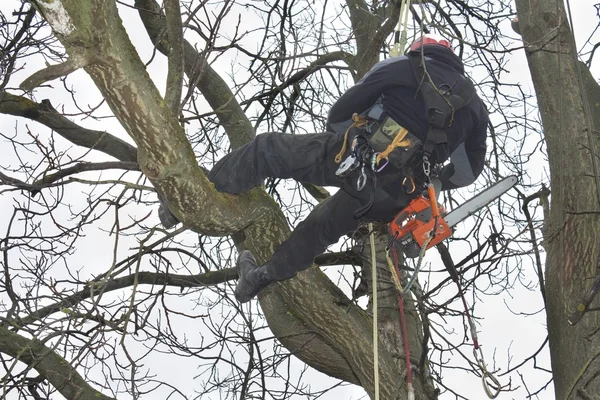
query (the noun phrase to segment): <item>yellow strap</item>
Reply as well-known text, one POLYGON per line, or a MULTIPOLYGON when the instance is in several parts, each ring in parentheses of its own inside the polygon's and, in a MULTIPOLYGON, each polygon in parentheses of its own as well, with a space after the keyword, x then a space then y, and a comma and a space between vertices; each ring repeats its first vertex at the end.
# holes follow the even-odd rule
POLYGON ((340 151, 335 157, 335 163, 338 164, 342 161, 343 155, 345 154, 347 147, 347 142, 350 130, 354 127, 362 127, 367 124, 366 117, 360 115, 355 112, 352 116, 353 123, 346 131, 344 136, 344 140, 340 151))
POLYGON ((406 135, 408 134, 408 130, 406 128, 402 127, 397 134, 390 145, 383 151, 378 154, 376 160, 377 166, 382 159, 386 159, 393 150, 398 147, 408 147, 410 144, 410 139, 405 139, 406 135))

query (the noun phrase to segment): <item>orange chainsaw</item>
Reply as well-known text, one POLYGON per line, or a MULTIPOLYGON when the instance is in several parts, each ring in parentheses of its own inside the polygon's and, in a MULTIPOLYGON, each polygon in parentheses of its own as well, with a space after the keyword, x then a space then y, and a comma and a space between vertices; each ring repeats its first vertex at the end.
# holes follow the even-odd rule
POLYGON ((432 184, 428 186, 427 196, 421 195, 415 199, 394 218, 390 224, 391 238, 388 247, 390 247, 397 241, 407 258, 414 258, 420 255, 423 249, 426 250, 438 244, 452 235, 452 229, 455 225, 501 196, 517 183, 517 176, 510 176, 484 190, 455 209, 447 213, 439 208, 432 184))

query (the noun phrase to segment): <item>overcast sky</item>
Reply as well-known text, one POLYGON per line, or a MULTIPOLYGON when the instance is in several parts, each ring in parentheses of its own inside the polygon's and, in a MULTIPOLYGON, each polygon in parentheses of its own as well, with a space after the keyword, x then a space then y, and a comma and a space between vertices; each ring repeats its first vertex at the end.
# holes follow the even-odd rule
MULTIPOLYGON (((485 296, 485 302, 478 302, 475 307, 475 315, 480 318, 479 337, 488 364, 498 366, 503 370, 518 363, 538 349, 546 337, 544 313, 528 316, 522 315, 538 312, 543 306, 539 292, 526 290, 517 286, 516 290, 493 297, 485 296)), ((577 44, 581 47, 594 31, 598 22, 598 16, 592 0, 575 0, 571 2, 577 44)), ((152 51, 137 15, 133 10, 121 7, 124 23, 143 60, 151 59, 152 51)), ((87 240, 83 240, 77 256, 86 260, 90 271, 103 270, 110 261, 110 256, 94 239, 94 232, 90 232, 87 240)), ((445 375, 445 383, 459 390, 471 399, 481 399, 485 397, 479 381, 459 372, 448 371, 445 375)), ((90 87, 91 81, 82 70, 69 77, 69 83, 73 85, 81 96, 86 98, 87 105, 100 102, 99 92, 90 87), (89 94, 82 95, 87 87, 89 94)), ((509 78, 531 88, 523 50, 514 53, 508 66, 509 78)), ((183 387, 198 373, 191 367, 189 371, 181 371, 177 362, 158 355, 156 363, 162 363, 167 375, 173 375, 172 380, 183 387), (178 371, 174 376, 172 370, 178 371)), ((125 140, 132 142, 115 120, 111 119, 99 126, 97 122, 92 120, 79 121, 84 126, 95 129, 105 129, 125 140)), ((158 56, 156 61, 149 65, 149 71, 162 93, 166 75, 166 62, 163 57, 158 56)), ((544 384, 549 377, 547 373, 534 370, 530 362, 525 373, 529 389, 536 389, 544 384)), ((356 399, 365 397, 362 389, 348 386, 322 398, 332 400, 341 398, 356 399)), ((56 92, 50 89, 37 89, 34 96, 38 100, 50 98, 55 106, 70 103, 70 99, 57 97, 56 92)), ((15 130, 15 126, 23 129, 24 121, 0 115, 0 126, 4 134, 15 130)), ((40 65, 29 64, 25 70, 15 75, 14 86, 31 73, 43 67, 43 61, 39 59, 40 65)), ((0 2, 0 11, 7 16, 21 3, 13 0, 0 2)), ((501 394, 500 399, 523 399, 527 395, 523 389, 510 394, 501 394)), ((0 195, 0 207, 12 210, 13 204, 11 196, 0 195)), ((538 359, 541 366, 550 368, 547 347, 538 359)), ((333 381, 314 371, 309 376, 325 385, 333 381)), ((14 159, 14 154, 0 147, 4 165, 14 159)), ((247 13, 243 22, 249 26, 259 24, 260 20, 247 13)), ((526 270, 522 280, 536 282, 534 270, 526 270)), ((554 399, 551 386, 538 397, 543 400, 554 399)), ((227 70, 232 60, 225 57, 219 61, 227 70)), ((600 62, 596 62, 591 70, 599 78, 600 62)), ((438 263, 437 254, 428 256, 428 262, 438 263)), ((7 216, 0 217, 0 229, 5 226, 7 216)), ((89 159, 106 160, 102 155, 91 155, 89 159)), ((519 386, 518 376, 513 374, 513 386, 519 386)), ((424 273, 423 280, 437 279, 424 273)), ((327 272, 336 277, 336 270, 332 268, 327 272)), ((500 377, 501 383, 507 383, 508 377, 500 377)), ((441 396, 441 400, 450 400, 453 396, 441 396)), ((35 126, 38 133, 45 131, 39 126, 35 126)), ((600 38, 596 33, 596 41, 600 38)), ((151 218, 156 219, 155 213, 151 218)))

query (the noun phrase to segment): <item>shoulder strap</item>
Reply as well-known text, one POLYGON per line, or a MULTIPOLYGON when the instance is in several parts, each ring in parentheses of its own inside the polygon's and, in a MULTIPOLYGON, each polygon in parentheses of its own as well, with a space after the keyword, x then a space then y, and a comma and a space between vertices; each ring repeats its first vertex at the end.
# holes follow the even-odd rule
POLYGON ((407 56, 411 62, 416 79, 419 84, 419 88, 428 112, 429 120, 429 129, 426 135, 423 148, 425 156, 429 157, 432 153, 435 145, 440 144, 447 143, 447 136, 444 128, 452 126, 454 113, 458 110, 470 103, 475 93, 475 89, 473 83, 468 79, 459 79, 455 82, 451 84, 443 84, 438 87, 436 87, 434 82, 425 73, 423 63, 425 59, 420 52, 410 52, 407 56))

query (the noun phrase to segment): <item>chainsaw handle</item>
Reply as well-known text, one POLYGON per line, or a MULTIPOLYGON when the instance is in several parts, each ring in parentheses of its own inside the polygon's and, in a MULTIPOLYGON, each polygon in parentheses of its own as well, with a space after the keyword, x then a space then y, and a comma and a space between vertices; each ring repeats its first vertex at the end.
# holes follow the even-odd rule
POLYGON ((428 194, 432 211, 432 218, 435 218, 440 217, 440 213, 435 192, 435 188, 433 184, 429 183, 427 187, 428 194))

